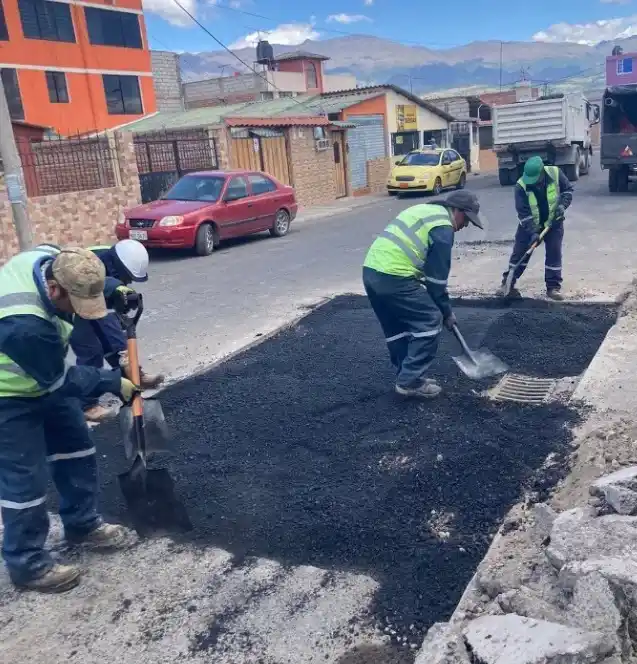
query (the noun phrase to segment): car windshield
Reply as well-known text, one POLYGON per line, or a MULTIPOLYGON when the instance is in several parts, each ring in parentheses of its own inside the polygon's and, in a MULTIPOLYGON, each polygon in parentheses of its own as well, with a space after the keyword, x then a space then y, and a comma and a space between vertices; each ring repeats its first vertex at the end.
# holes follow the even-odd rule
POLYGON ((407 155, 400 163, 399 165, 419 166, 431 166, 438 165, 439 161, 439 155, 434 153, 413 153, 407 155))
POLYGON ((181 178, 162 198, 168 200, 213 202, 219 200, 224 181, 223 177, 189 175, 181 178))

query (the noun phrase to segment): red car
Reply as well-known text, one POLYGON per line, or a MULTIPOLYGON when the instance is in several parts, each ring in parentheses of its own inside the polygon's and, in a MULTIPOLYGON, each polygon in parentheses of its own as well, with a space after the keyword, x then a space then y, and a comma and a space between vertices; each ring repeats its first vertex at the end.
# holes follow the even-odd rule
POLYGON ((199 256, 210 255, 222 240, 268 231, 272 236, 281 237, 288 233, 291 222, 296 216, 298 208, 293 188, 282 184, 269 175, 259 172, 238 170, 225 172, 217 171, 204 171, 184 175, 161 199, 126 210, 124 217, 116 226, 117 239, 137 239, 149 248, 192 248, 199 256))

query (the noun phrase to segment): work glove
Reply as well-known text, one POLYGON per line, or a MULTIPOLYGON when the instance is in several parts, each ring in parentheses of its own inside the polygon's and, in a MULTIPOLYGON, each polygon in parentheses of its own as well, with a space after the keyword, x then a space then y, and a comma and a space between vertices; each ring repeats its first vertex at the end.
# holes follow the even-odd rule
POLYGON ((564 221, 565 217, 565 210, 564 206, 560 205, 559 204, 556 208, 554 218, 555 222, 559 222, 564 221))
POLYGON ((125 314, 138 307, 138 295, 132 288, 125 286, 118 286, 113 293, 112 298, 113 307, 115 311, 121 314, 125 314))
POLYGON ((120 396, 122 400, 125 404, 129 404, 133 400, 134 396, 140 393, 141 389, 131 381, 126 378, 121 378, 120 389, 120 396))
POLYGON ((456 327, 457 323, 457 320, 455 315, 452 311, 444 320, 444 324, 447 329, 447 330, 452 331, 455 325, 456 327))
POLYGON ((536 232, 533 232, 531 236, 531 240, 529 244, 529 248, 530 247, 538 242, 539 242, 540 236, 540 234, 536 232))

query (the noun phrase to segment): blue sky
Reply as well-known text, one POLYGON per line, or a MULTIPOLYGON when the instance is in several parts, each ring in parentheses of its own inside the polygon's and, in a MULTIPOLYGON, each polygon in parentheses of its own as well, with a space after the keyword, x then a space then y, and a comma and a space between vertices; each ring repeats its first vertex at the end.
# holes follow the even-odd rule
MULTIPOLYGON (((533 0, 529 2, 516 2, 512 0, 453 0, 453 10, 444 11, 445 4, 424 0, 418 3, 404 5, 396 0, 323 0, 319 3, 303 0, 178 0, 222 41, 230 47, 252 45, 260 33, 275 43, 295 45, 308 38, 323 39, 338 36, 342 33, 364 33, 395 40, 438 48, 450 47, 476 40, 520 40, 573 41, 591 43, 637 33, 637 0, 533 0), (433 6, 443 7, 443 11, 432 14, 427 8, 433 6), (399 11, 399 7, 413 7, 418 5, 422 8, 399 11)), ((170 0, 145 0, 146 19, 152 48, 194 52, 219 49, 215 42, 199 28, 170 0)))

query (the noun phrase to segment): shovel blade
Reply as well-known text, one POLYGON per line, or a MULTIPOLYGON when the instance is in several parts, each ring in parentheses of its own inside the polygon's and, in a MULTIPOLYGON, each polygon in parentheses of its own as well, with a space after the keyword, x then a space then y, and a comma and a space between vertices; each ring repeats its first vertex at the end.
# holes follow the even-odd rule
POLYGON ((138 464, 138 457, 131 469, 119 475, 119 484, 130 514, 133 526, 140 536, 144 537, 164 532, 187 532, 193 528, 184 505, 176 496, 174 482, 167 469, 147 469, 141 460, 138 464))
MULTIPOLYGON (((168 452, 171 448, 171 434, 163 412, 161 404, 157 399, 148 398, 143 401, 143 414, 146 445, 146 452, 168 452)), ((130 406, 121 406, 119 413, 119 422, 126 458, 130 461, 138 452, 138 443, 134 425, 132 409, 130 406)))
POLYGON ((459 356, 454 356, 453 359, 461 371, 472 380, 479 380, 505 373, 510 369, 507 365, 490 351, 485 349, 481 349, 471 352, 471 355, 464 354, 459 356))

